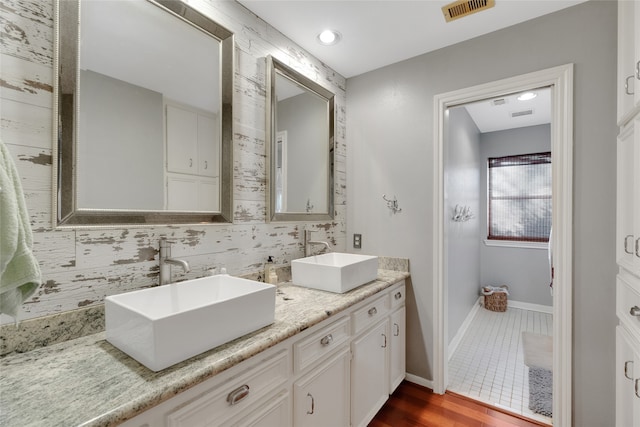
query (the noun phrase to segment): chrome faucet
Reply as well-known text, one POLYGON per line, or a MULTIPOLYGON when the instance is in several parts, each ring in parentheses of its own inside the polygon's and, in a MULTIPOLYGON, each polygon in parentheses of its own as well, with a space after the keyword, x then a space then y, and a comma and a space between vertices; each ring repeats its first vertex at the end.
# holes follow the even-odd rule
POLYGON ((312 230, 305 230, 304 237, 304 256, 306 257, 310 255, 311 253, 311 246, 315 244, 323 245, 326 247, 327 251, 331 252, 332 250, 331 246, 327 242, 323 241, 313 241, 311 240, 311 236, 312 230))
POLYGON ((176 265, 181 266, 185 273, 187 273, 191 270, 188 262, 184 260, 171 258, 171 243, 165 238, 161 238, 159 246, 159 260, 160 264, 159 281, 159 285, 171 283, 171 266, 176 265))

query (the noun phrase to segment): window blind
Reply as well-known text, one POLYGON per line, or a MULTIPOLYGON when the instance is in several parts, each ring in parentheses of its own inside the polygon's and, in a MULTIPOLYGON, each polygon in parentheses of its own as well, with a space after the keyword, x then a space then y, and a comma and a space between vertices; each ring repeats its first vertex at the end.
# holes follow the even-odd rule
POLYGON ((551 153, 545 152, 492 158, 488 158, 488 239, 501 240, 535 242, 547 242, 551 228, 552 192, 551 153))

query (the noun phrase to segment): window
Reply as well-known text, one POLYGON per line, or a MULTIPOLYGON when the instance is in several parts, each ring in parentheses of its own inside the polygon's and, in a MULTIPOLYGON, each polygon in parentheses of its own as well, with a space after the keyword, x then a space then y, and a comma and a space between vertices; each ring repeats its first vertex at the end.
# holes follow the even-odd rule
POLYGON ((552 192, 551 152, 492 158, 488 158, 488 240, 495 240, 535 242, 547 242, 551 228, 552 192))

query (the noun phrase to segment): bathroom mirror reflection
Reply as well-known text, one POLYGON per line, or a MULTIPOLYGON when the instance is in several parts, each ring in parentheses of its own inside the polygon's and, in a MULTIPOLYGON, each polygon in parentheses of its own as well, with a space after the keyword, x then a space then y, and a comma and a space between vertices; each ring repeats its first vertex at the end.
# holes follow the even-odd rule
POLYGON ((58 42, 55 54, 57 75, 55 91, 56 103, 57 146, 54 155, 57 178, 55 183, 56 225, 84 225, 231 222, 232 150, 233 34, 190 6, 175 0, 57 0, 56 32, 58 42))
POLYGON ((269 221, 323 220, 333 218, 333 167, 334 145, 334 94, 272 57, 268 57, 267 64, 269 88, 268 93, 267 129, 269 168, 269 221))

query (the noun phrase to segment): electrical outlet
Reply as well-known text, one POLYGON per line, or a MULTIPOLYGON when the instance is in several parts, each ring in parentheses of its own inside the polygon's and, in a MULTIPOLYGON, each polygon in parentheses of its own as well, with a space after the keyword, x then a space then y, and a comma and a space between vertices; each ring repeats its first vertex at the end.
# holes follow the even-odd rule
POLYGON ((362 247, 362 235, 360 234, 354 234, 353 237, 353 247, 359 249, 363 248, 362 247))

